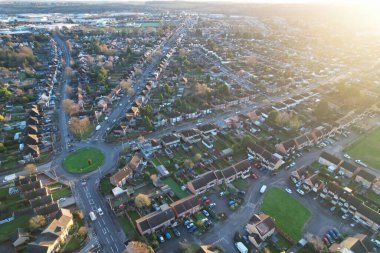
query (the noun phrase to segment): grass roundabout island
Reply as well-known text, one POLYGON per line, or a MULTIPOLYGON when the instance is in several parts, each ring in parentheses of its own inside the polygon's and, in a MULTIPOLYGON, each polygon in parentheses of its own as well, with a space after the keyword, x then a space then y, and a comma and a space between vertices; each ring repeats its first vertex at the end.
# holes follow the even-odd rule
POLYGON ((83 148, 79 149, 74 152, 71 153, 64 159, 63 164, 64 168, 68 171, 72 173, 86 173, 95 170, 103 164, 105 157, 105 155, 99 149, 90 147, 91 148, 83 148))

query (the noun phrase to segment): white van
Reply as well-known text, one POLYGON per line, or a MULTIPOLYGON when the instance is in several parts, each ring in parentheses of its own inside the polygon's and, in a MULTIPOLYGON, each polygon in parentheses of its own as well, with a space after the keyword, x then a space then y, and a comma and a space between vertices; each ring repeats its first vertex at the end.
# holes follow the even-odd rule
POLYGON ((91 219, 91 221, 95 221, 96 220, 96 216, 95 216, 94 212, 91 211, 89 214, 89 215, 91 219))
POLYGON ((248 249, 242 242, 239 242, 235 243, 235 245, 239 251, 241 253, 248 253, 248 249))
POLYGON ((266 185, 263 185, 260 190, 261 195, 262 194, 266 191, 267 187, 266 185))

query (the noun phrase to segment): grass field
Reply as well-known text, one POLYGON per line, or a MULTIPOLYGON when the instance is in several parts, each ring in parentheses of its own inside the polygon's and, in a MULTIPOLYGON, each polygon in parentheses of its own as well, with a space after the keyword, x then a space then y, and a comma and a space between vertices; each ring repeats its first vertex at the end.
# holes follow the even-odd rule
POLYGON ((101 151, 95 148, 82 148, 72 153, 66 157, 63 163, 65 169, 70 172, 73 173, 83 173, 95 170, 96 169, 103 164, 105 156, 104 155, 101 151))
POLYGON ((380 128, 378 128, 363 136, 356 141, 349 147, 345 149, 345 153, 349 154, 354 159, 359 159, 368 165, 378 170, 380 170, 380 128))
POLYGON ((28 228, 29 224, 29 218, 31 218, 27 215, 25 215, 15 219, 14 221, 6 223, 0 225, 0 242, 1 242, 9 238, 11 234, 15 232, 17 228, 28 228))
POLYGON ((275 219, 276 226, 277 226, 291 238, 295 241, 297 241, 301 238, 303 229, 305 222, 309 219, 311 215, 310 211, 306 208, 289 194, 278 188, 272 188, 265 194, 263 203, 261 209, 265 214, 269 215, 275 219))
POLYGON ((167 178, 162 180, 162 182, 166 184, 171 188, 175 195, 177 195, 178 198, 183 198, 188 196, 189 195, 186 191, 182 191, 179 185, 175 182, 173 178, 169 177, 167 178))

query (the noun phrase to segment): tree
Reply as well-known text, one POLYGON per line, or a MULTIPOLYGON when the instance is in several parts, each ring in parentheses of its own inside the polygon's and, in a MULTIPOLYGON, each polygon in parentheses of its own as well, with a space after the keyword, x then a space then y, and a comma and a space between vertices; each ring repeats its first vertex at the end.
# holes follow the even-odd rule
POLYGON ((151 120, 148 116, 144 116, 143 119, 143 124, 146 130, 148 131, 152 131, 154 128, 153 124, 152 124, 151 120))
POLYGON ((79 112, 80 108, 79 105, 76 104, 73 100, 69 99, 65 99, 63 102, 63 107, 64 111, 68 113, 70 115, 72 115, 78 112, 79 112))
POLYGON ((189 159, 185 159, 183 162, 183 166, 188 169, 192 169, 194 166, 194 165, 193 161, 189 159))
POLYGON ((119 84, 121 88, 131 94, 134 92, 133 85, 132 87, 133 81, 131 79, 125 80, 126 79, 122 79, 119 84))
POLYGON ((197 161, 201 160, 202 156, 202 154, 198 153, 196 155, 195 153, 194 160, 197 161))
POLYGON ((78 231, 78 235, 81 237, 85 237, 87 234, 87 228, 84 226, 83 226, 79 228, 78 231))
POLYGON ((179 56, 181 57, 185 57, 187 54, 186 50, 184 48, 180 48, 182 49, 179 49, 179 56))
POLYGON ((76 117, 72 117, 71 119, 70 130, 72 133, 77 134, 83 135, 83 133, 87 131, 90 125, 90 121, 88 117, 86 117, 82 119, 80 119, 76 117))
POLYGON ((37 167, 36 165, 32 163, 29 163, 25 165, 24 170, 27 172, 31 173, 35 172, 37 167))
POLYGON ((150 105, 145 105, 147 106, 143 106, 140 108, 140 112, 142 116, 146 116, 150 118, 154 117, 153 116, 153 107, 150 105))
POLYGON ((42 227, 46 224, 46 220, 44 216, 42 215, 37 215, 33 217, 29 220, 29 225, 32 230, 37 229, 42 227))
POLYGON ((327 101, 325 100, 321 100, 316 106, 314 111, 316 116, 318 120, 325 120, 329 117, 330 113, 331 113, 330 108, 327 101))
POLYGON ((142 194, 141 193, 136 196, 135 201, 136 206, 140 208, 150 206, 151 204, 151 200, 148 195, 142 194))
POLYGON ((0 122, 4 122, 5 121, 5 117, 4 116, 0 114, 0 122))
POLYGON ((124 252, 125 253, 154 253, 154 251, 151 247, 144 243, 139 241, 130 241, 127 246, 124 252))
POLYGON ((66 76, 71 77, 73 76, 73 69, 70 67, 66 67, 64 71, 66 76))

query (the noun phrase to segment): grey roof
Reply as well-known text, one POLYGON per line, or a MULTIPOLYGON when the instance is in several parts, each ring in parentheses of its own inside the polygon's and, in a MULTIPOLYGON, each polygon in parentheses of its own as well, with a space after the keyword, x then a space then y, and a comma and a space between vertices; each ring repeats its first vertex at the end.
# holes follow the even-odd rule
POLYGON ((184 213, 200 205, 200 204, 195 195, 191 195, 187 197, 174 202, 170 205, 176 212, 178 214, 184 213))
POLYGON ((356 175, 359 176, 365 179, 370 182, 373 182, 376 178, 376 176, 364 170, 362 170, 356 175))
POLYGON ((212 181, 217 179, 215 173, 212 171, 202 174, 199 178, 193 180, 192 183, 192 184, 195 189, 199 189, 205 186, 212 181))
POLYGON ((339 158, 331 154, 324 151, 323 151, 320 156, 321 157, 326 160, 336 165, 338 165, 342 160, 339 158))
POLYGON ((358 167, 354 165, 353 164, 346 161, 345 161, 339 166, 342 168, 348 171, 353 172, 355 171, 358 167))
POLYGON ((162 224, 175 218, 174 211, 170 208, 163 211, 157 211, 154 213, 148 214, 148 215, 137 220, 136 223, 138 223, 143 231, 160 226, 162 224))

